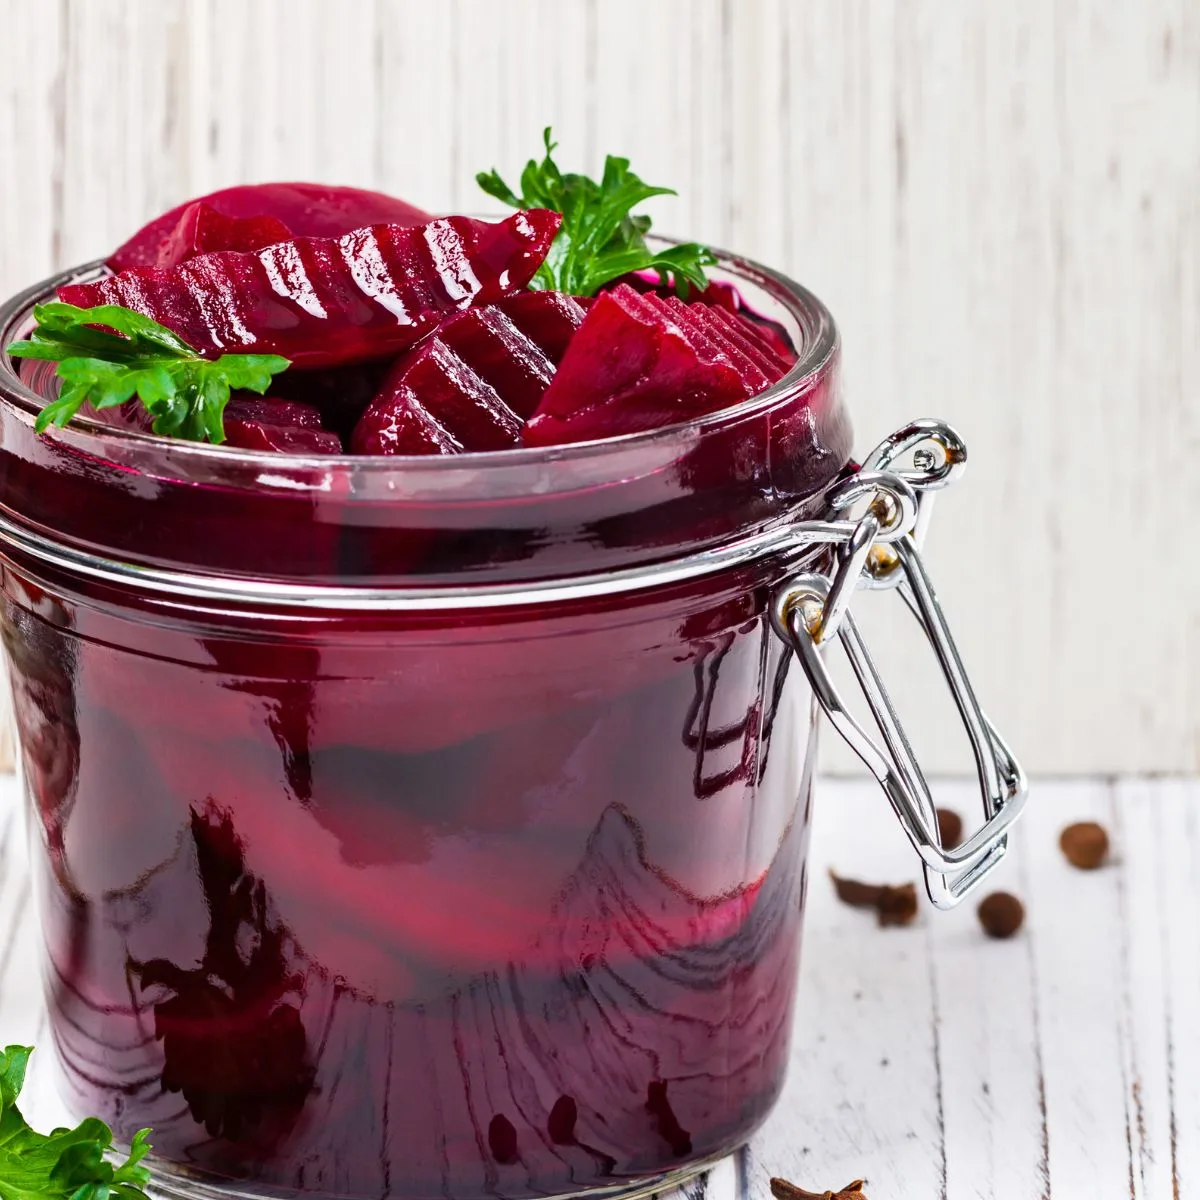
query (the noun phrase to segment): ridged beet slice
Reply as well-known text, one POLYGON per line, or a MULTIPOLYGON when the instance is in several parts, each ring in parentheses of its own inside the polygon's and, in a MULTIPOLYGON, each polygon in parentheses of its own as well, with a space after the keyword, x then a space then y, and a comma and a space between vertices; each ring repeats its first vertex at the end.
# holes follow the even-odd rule
POLYGON ((785 372, 774 356, 764 350, 761 345, 746 335, 738 318, 722 310, 715 310, 711 306, 687 304, 677 298, 672 298, 667 301, 671 311, 677 313, 681 320, 689 320, 701 327, 730 353, 736 353, 740 360, 748 360, 753 366, 760 381, 758 385, 760 391, 777 380, 785 372))
POLYGON ((492 386, 508 408, 524 419, 532 414, 553 377, 555 366, 538 345, 525 335, 498 306, 468 310, 449 319, 439 328, 436 336, 482 379, 492 386))
POLYGON ((796 361, 796 355, 789 345, 785 345, 781 334, 777 334, 773 325, 765 325, 746 316, 729 312, 726 308, 712 307, 713 318, 720 321, 732 330, 735 330, 754 344, 773 362, 780 368, 782 373, 786 373, 796 361))
POLYGON ((502 302, 498 306, 526 336, 538 346, 555 366, 560 362, 572 338, 586 316, 586 308, 576 298, 554 291, 522 292, 502 302))
POLYGON ((644 297, 662 311, 667 318, 676 321, 696 348, 712 358, 723 355, 735 366, 745 383, 755 392, 763 390, 770 385, 771 377, 752 354, 747 354, 743 347, 725 335, 724 329, 714 324, 706 306, 689 305, 675 297, 665 298, 655 294, 644 297))
POLYGON ((764 343, 748 335, 749 322, 724 309, 700 302, 686 302, 674 295, 664 296, 658 292, 635 292, 636 300, 629 301, 643 314, 659 313, 663 319, 676 323, 693 346, 712 362, 724 357, 738 370, 752 394, 764 390, 783 376, 787 369, 773 350, 763 348, 764 343))
POLYGON ((114 252, 107 262, 115 270, 170 265, 161 258, 167 244, 176 233, 187 210, 200 202, 222 217, 236 219, 271 218, 285 229, 284 237, 338 237, 356 229, 379 224, 410 226, 426 224, 432 216, 395 197, 362 189, 301 182, 282 182, 230 187, 178 205, 151 221, 114 252))
POLYGON ((234 394, 228 403, 224 415, 225 444, 231 447, 294 454, 340 454, 344 449, 337 435, 322 428, 320 414, 316 408, 299 403, 265 398, 249 394, 234 394))
POLYGON ((459 217, 440 218, 416 229, 384 224, 356 230, 337 239, 298 238, 253 253, 221 252, 201 256, 170 269, 133 269, 99 281, 59 288, 59 299, 84 307, 110 303, 134 309, 166 325, 206 357, 226 352, 280 354, 302 368, 317 368, 386 358, 408 349, 453 311, 498 300, 524 287, 543 260, 560 224, 559 213, 530 209, 495 224, 459 217))
POLYGON ((537 407, 555 373, 555 365, 538 343, 523 332, 507 311, 511 308, 552 346, 566 343, 583 317, 583 308, 570 299, 545 292, 517 296, 498 305, 469 309, 444 321, 432 336, 396 363, 356 428, 351 443, 355 452, 375 454, 453 453, 494 449, 518 445, 523 422, 537 407))
POLYGON ((554 379, 525 430, 524 441, 530 445, 552 445, 608 437, 670 425, 736 404, 753 392, 724 355, 714 360, 694 348, 676 322, 666 321, 659 312, 648 316, 642 299, 631 288, 622 284, 597 298, 565 354, 554 379))
POLYGON ((522 421, 504 402, 494 388, 470 368, 438 337, 432 337, 394 366, 378 395, 361 418, 352 435, 351 448, 354 453, 375 455, 446 454, 507 448, 520 444, 522 421))
POLYGON ((291 238, 294 234, 280 219, 271 216, 227 217, 201 200, 184 208, 175 228, 162 246, 154 267, 171 267, 203 254, 221 251, 252 252, 291 238))

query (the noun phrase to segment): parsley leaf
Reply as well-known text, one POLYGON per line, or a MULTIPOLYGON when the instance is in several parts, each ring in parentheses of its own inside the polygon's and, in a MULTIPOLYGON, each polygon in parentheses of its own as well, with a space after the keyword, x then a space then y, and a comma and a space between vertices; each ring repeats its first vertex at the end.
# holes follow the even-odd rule
POLYGON ((62 427, 75 417, 86 402, 98 410, 120 405, 136 397, 153 416, 153 430, 157 433, 197 441, 224 442, 223 413, 233 388, 265 393, 273 376, 289 367, 289 360, 280 356, 230 354, 208 361, 168 328, 137 312, 113 304, 84 308, 53 301, 33 308, 37 325, 28 339, 7 346, 10 356, 58 361, 57 376, 63 381, 60 395, 44 406, 35 423, 39 433, 51 425, 62 427))
POLYGON ((487 194, 510 206, 523 209, 548 208, 564 215, 560 230, 531 286, 561 291, 578 296, 592 296, 606 283, 634 271, 653 270, 686 299, 691 287, 703 290, 708 285, 703 268, 717 262, 711 251, 696 243, 679 244, 662 251, 651 251, 644 238, 651 225, 650 217, 631 213, 640 202, 658 195, 675 194, 673 189, 649 185, 631 171, 628 159, 608 155, 600 182, 579 174, 562 174, 552 156, 557 144, 552 141, 550 127, 544 131, 545 156, 540 163, 530 159, 520 177, 521 195, 517 195, 494 170, 477 174, 477 183, 487 194))
POLYGON ((147 1128, 136 1133, 126 1162, 115 1165, 104 1156, 112 1150, 112 1132, 105 1123, 92 1117, 83 1121, 74 1129, 58 1128, 47 1135, 32 1130, 16 1106, 32 1047, 10 1046, 0 1053, 0 1199, 5 1200, 147 1200, 144 1189, 150 1179, 150 1171, 141 1163, 150 1150, 147 1128))

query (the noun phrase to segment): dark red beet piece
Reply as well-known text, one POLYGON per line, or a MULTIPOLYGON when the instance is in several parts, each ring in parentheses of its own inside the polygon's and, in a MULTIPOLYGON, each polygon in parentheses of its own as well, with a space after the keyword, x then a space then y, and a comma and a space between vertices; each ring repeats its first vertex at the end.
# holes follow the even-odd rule
POLYGON ((395 365, 377 397, 368 408, 352 434, 351 449, 356 454, 452 454, 467 451, 503 449, 520 444, 522 422, 490 384, 469 367, 436 335, 395 365))
POLYGON ((528 445, 553 445, 621 435, 677 423, 736 404, 754 392, 725 355, 710 356, 694 347, 679 325, 646 308, 646 301, 627 285, 620 285, 597 298, 569 347, 549 388, 525 429, 524 440, 528 445))
POLYGON ((571 297, 543 292, 519 295, 494 306, 469 309, 446 320, 433 335, 395 365, 356 428, 350 443, 357 454, 426 454, 489 450, 519 445, 522 423, 536 408, 555 374, 554 359, 539 345, 539 337, 558 357, 584 316, 584 310, 571 297), (519 324, 538 336, 526 336, 519 324))
POLYGON ((206 357, 226 352, 282 354, 300 368, 318 368, 386 358, 408 349, 455 310, 493 302, 525 287, 543 260, 560 224, 559 213, 530 209, 495 224, 459 217, 440 218, 416 229, 384 224, 356 230, 337 239, 299 238, 250 253, 216 252, 167 269, 139 268, 94 282, 59 288, 59 299, 85 308, 109 302, 134 309, 166 325, 206 357))
POLYGON ((727 336, 725 331, 713 323, 708 307, 687 304, 675 297, 665 298, 652 294, 645 298, 660 310, 666 318, 679 324, 696 349, 714 358, 723 355, 736 367, 744 382, 757 392, 769 386, 774 377, 753 355, 747 353, 745 347, 727 336))
POLYGON ((675 307, 692 312, 702 307, 704 311, 703 323, 720 342, 752 362, 766 382, 761 386, 765 387, 785 373, 787 368, 772 351, 764 348, 763 344, 746 334, 742 320, 724 310, 706 306, 691 306, 675 300, 675 307))
POLYGON ((389 195, 362 189, 301 182, 280 182, 227 188, 186 202, 160 215, 136 233, 107 260, 115 271, 168 264, 160 259, 165 247, 175 234, 186 211, 200 202, 221 217, 236 219, 272 218, 284 228, 284 237, 338 237, 357 228, 380 224, 404 226, 422 225, 431 220, 431 215, 389 195))
POLYGON ((586 315, 585 307, 575 298, 558 292, 540 291, 520 293, 500 303, 499 307, 526 336, 537 345, 556 367, 561 360, 567 347, 586 315))
POLYGON ((758 350, 762 360, 775 365, 783 374, 796 362, 796 354, 789 346, 785 347, 781 340, 768 335, 769 327, 743 316, 731 313, 723 308, 710 308, 713 320, 723 324, 731 336, 742 340, 758 350))
POLYGON ((254 251, 291 238, 293 232, 281 221, 273 216, 227 217, 201 200, 184 208, 175 228, 164 243, 153 267, 171 267, 202 254, 220 251, 254 251))
POLYGON ((336 434, 322 428, 320 413, 316 408, 299 403, 265 398, 247 393, 239 393, 231 397, 224 414, 225 444, 230 447, 293 454, 340 454, 343 450, 341 441, 336 434))
POLYGON ((732 313, 740 313, 743 309, 744 305, 740 292, 734 284, 722 281, 709 281, 708 285, 702 292, 689 294, 689 301, 703 303, 716 307, 721 307, 732 313))
POLYGON ((446 321, 435 335, 470 368, 493 388, 508 407, 523 419, 531 416, 554 375, 554 365, 540 348, 516 327, 510 318, 496 307, 469 310, 446 321))
POLYGON ((317 408, 304 403, 262 396, 249 392, 234 392, 225 410, 226 420, 231 416, 268 424, 311 429, 322 429, 321 414, 317 408))

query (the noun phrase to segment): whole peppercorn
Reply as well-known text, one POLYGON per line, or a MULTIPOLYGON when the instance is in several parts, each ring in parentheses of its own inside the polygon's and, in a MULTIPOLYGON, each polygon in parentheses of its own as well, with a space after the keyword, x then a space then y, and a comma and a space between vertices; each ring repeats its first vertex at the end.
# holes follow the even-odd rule
POLYGON ((984 931, 990 938, 1005 939, 1012 937, 1022 926, 1024 919, 1024 906, 1018 898, 1008 892, 998 891, 987 895, 978 906, 978 916, 984 931))
POLYGON ((1102 865, 1107 857, 1109 849, 1109 837, 1104 827, 1093 821, 1073 823, 1062 830, 1059 841, 1062 852, 1072 866, 1084 870, 1093 870, 1102 865))
POLYGON ((962 843, 963 821, 960 815, 953 810, 946 808, 938 808, 936 812, 942 845, 943 849, 954 849, 962 843))

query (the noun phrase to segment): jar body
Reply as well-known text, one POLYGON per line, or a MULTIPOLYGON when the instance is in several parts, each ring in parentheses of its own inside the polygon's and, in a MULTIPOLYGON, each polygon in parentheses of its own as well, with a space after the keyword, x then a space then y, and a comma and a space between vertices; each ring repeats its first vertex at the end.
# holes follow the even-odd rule
MULTIPOLYGON (((754 264, 727 258, 725 274, 791 332, 801 357, 789 379, 734 410, 642 435, 550 450, 432 460, 303 459, 192 446, 85 424, 39 437, 33 423, 48 384, 0 362, 0 611, 35 837, 33 861, 45 934, 50 1015, 73 1113, 105 1118, 122 1141, 150 1125, 159 1191, 419 1200, 633 1193, 670 1185, 741 1144, 768 1112, 784 1078, 799 942, 815 744, 813 696, 767 616, 772 586, 797 565, 790 523, 819 516, 851 450, 832 322, 816 298, 754 264), (713 562, 706 557, 749 544, 776 548, 713 562), (442 595, 438 604, 408 603, 413 592, 442 595)), ((3 341, 21 336, 54 280, 0 310, 3 341)))
POLYGON ((811 696, 765 616, 765 589, 741 577, 640 601, 465 621, 455 612, 420 626, 400 617, 216 618, 49 578, 10 562, 4 572, 4 625, 29 794, 37 815, 35 865, 46 937, 51 1016, 75 1113, 101 1115, 123 1140, 151 1125, 159 1170, 237 1183, 237 1190, 351 1196, 532 1196, 637 1185, 729 1152, 764 1118, 783 1080, 798 949, 814 748, 811 696))

